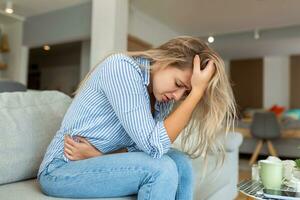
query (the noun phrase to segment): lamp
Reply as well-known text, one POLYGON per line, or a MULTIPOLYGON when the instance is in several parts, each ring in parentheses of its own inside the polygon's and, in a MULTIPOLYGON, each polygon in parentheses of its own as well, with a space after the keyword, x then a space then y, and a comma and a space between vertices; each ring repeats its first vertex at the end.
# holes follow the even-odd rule
POLYGON ((258 29, 255 29, 254 32, 254 39, 256 39, 256 40, 260 38, 260 34, 258 29))
POLYGON ((13 3, 11 1, 7 1, 6 3, 5 12, 11 14, 14 12, 13 7, 13 3))
POLYGON ((213 36, 209 36, 208 38, 208 42, 211 43, 215 42, 214 41, 214 37, 213 36))

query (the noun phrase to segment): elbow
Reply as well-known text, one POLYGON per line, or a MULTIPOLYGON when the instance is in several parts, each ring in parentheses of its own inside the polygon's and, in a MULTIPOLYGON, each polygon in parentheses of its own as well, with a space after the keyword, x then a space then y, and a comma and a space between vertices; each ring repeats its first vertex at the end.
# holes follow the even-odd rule
POLYGON ((168 152, 170 148, 170 145, 165 146, 161 145, 159 146, 152 146, 152 147, 149 152, 148 155, 155 159, 159 159, 163 157, 162 156, 168 152))

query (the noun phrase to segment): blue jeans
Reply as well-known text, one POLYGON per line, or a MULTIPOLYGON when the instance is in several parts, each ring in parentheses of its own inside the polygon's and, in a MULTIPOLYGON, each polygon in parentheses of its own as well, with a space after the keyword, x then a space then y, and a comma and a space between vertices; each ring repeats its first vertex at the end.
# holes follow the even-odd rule
POLYGON ((109 154, 83 160, 66 162, 60 159, 54 159, 42 173, 39 178, 39 183, 42 190, 46 195, 58 197, 79 198, 86 198, 117 197, 133 195, 137 194, 137 200, 193 200, 193 171, 191 161, 186 154, 174 149, 170 149, 168 153, 164 155, 161 159, 154 159, 143 152, 134 152, 113 154, 109 154))

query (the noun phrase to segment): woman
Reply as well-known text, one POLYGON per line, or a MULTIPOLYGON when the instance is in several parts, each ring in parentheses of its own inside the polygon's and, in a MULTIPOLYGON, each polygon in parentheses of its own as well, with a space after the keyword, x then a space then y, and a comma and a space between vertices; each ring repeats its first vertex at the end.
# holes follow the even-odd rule
POLYGON ((177 200, 193 199, 193 173, 191 162, 186 153, 191 157, 197 157, 201 154, 205 156, 208 150, 215 152, 223 149, 217 139, 218 134, 227 132, 235 115, 235 105, 230 85, 226 76, 222 59, 202 41, 196 38, 183 36, 171 40, 160 46, 151 50, 121 54, 115 54, 108 57, 89 73, 78 89, 75 97, 64 118, 61 126, 48 148, 38 174, 39 183, 44 193, 51 196, 81 198, 126 196, 136 194, 139 200, 146 199, 177 200), (182 143, 185 153, 170 148, 171 143, 175 141, 180 132, 182 137, 182 143), (178 102, 171 114, 169 114, 175 102, 178 102))

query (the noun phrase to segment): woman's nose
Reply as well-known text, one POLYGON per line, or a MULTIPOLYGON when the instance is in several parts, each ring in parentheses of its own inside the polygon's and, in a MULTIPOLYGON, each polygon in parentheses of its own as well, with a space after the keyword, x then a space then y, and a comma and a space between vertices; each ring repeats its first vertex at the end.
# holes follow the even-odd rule
POLYGON ((184 94, 186 90, 185 88, 181 88, 177 90, 173 93, 173 97, 175 101, 177 101, 181 99, 184 94))

